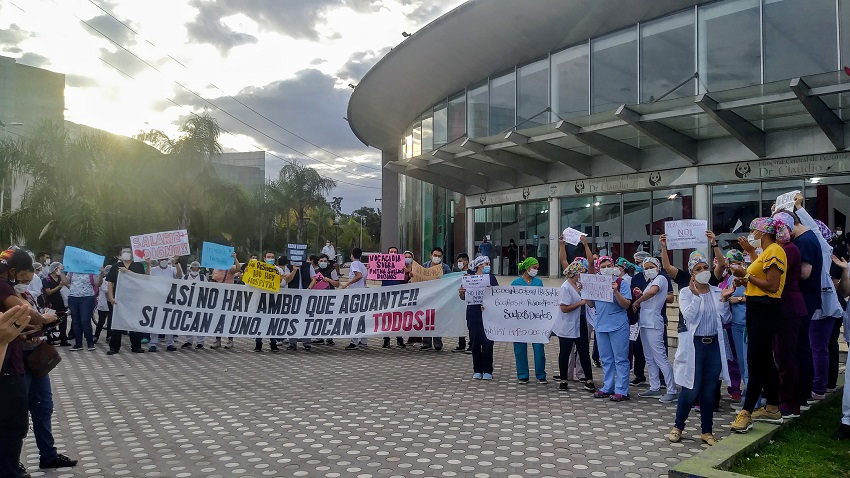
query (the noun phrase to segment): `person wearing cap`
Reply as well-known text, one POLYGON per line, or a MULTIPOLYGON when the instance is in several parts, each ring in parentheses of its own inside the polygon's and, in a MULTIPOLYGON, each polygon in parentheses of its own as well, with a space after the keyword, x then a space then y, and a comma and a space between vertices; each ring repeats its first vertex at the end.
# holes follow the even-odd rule
MULTIPOLYGON (((118 282, 119 272, 130 272, 138 274, 148 274, 144 264, 145 263, 133 261, 132 250, 130 247, 124 247, 121 251, 118 262, 112 267, 106 277, 107 287, 107 298, 110 310, 110 317, 114 312, 114 305, 116 302, 116 295, 118 288, 118 282)), ((122 337, 124 331, 113 329, 110 334, 109 349, 106 355, 114 355, 120 352, 122 337)), ((144 353, 142 346, 142 338, 143 334, 139 332, 131 331, 128 333, 131 345, 131 351, 135 353, 144 353)))
MULTIPOLYGON (((468 253, 462 252, 456 255, 455 266, 452 268, 454 272, 468 273, 470 266, 470 259, 468 253)), ((466 336, 462 336, 458 338, 458 343, 457 347, 451 350, 454 353, 472 353, 471 348, 471 338, 469 348, 467 346, 466 336)))
MULTIPOLYGON (((488 339, 484 330, 482 304, 468 304, 466 312, 466 319, 470 337, 470 343, 473 365, 473 380, 492 380, 494 368, 493 353, 494 342, 488 339)), ((467 274, 474 275, 485 275, 489 277, 489 286, 498 286, 498 281, 491 271, 489 258, 485 256, 479 256, 468 265, 467 274)), ((466 300, 466 290, 461 286, 458 290, 458 295, 461 300, 466 300)))
MULTIPOLYGON (((214 282, 230 284, 233 284, 237 274, 242 270, 242 266, 239 262, 235 251, 230 255, 232 255, 234 262, 233 266, 229 270, 219 269, 213 269, 210 280, 214 282)), ((222 346, 221 337, 216 337, 210 348, 217 349, 222 346)), ((234 345, 233 337, 227 337, 227 340, 224 346, 225 349, 231 349, 234 345)))
MULTIPOLYGON (((431 252, 431 259, 422 266, 427 269, 434 267, 441 267, 444 275, 451 273, 451 267, 443 261, 444 250, 440 247, 434 247, 431 252)), ((424 351, 430 350, 441 351, 443 347, 442 337, 422 337, 422 345, 419 350, 424 351)), ((489 254, 481 254, 489 257, 489 254)))
POLYGON ((43 285, 42 274, 44 266, 41 263, 33 262, 34 272, 33 280, 30 282, 28 290, 36 302, 42 306, 44 305, 43 292, 43 285))
MULTIPOLYGON (((588 320, 588 306, 586 301, 578 310, 578 335, 571 338, 571 344, 562 343, 559 355, 560 375, 553 378, 562 380, 558 390, 567 390, 572 368, 576 367, 573 362, 580 364, 580 371, 575 374, 580 376, 579 380, 583 385, 584 390, 592 393, 597 390, 593 380, 590 349, 590 334, 588 320), (565 346, 569 348, 565 351, 565 346)), ((580 273, 594 273, 595 269, 590 268, 592 264, 586 259, 593 256, 587 241, 587 237, 583 235, 578 245, 584 249, 584 256, 579 254, 573 261, 569 262, 564 239, 559 236, 559 262, 568 281, 573 276, 575 281, 569 283, 574 287, 580 285, 580 273)), ((563 292, 567 285, 567 280, 562 286, 562 293, 560 305, 562 314, 561 319, 570 324, 569 326, 562 326, 561 331, 565 335, 575 335, 575 331, 572 327, 574 316, 567 317, 569 313, 574 313, 570 307, 572 300, 568 304, 563 292)), ((553 327, 553 331, 561 341, 562 335, 553 327)))
POLYGON ((754 411, 759 398, 763 394, 767 404, 758 410, 759 419, 782 420, 779 410, 779 378, 773 355, 773 342, 784 316, 781 303, 781 298, 787 276, 787 254, 777 242, 778 237, 783 239, 788 233, 787 227, 780 222, 768 217, 754 219, 750 225, 752 241, 739 236, 739 244, 753 256, 756 248, 760 247, 762 251, 746 270, 738 267, 732 271, 738 282, 746 285, 747 308, 746 317, 748 340, 748 364, 749 380, 746 397, 742 410, 737 415, 731 426, 732 432, 745 433, 752 428, 754 411))
POLYGON ((594 265, 594 269, 600 275, 611 278, 611 285, 613 292, 613 302, 590 301, 589 305, 596 307, 596 336, 603 372, 603 384, 601 389, 594 393, 594 398, 607 399, 618 402, 630 400, 629 391, 629 372, 630 366, 628 358, 630 328, 626 309, 631 305, 632 296, 630 279, 622 266, 615 266, 615 260, 609 256, 600 255, 594 265))
POLYGON ((709 285, 712 273, 707 259, 701 254, 692 254, 689 260, 688 271, 691 279, 688 287, 680 290, 679 300, 681 309, 686 321, 687 329, 679 333, 679 343, 674 360, 674 374, 682 389, 678 399, 674 426, 668 436, 669 441, 675 443, 679 442, 691 409, 698 397, 700 402, 701 441, 711 446, 718 442, 713 435, 712 423, 716 402, 715 391, 718 378, 729 380, 726 358, 725 334, 722 325, 731 321, 731 313, 728 301, 735 289, 731 288, 722 290, 718 287, 709 285))
MULTIPOLYGON (((100 335, 105 327, 107 342, 111 334, 111 326, 112 318, 110 312, 106 286, 101 286, 98 291, 97 304, 96 308, 98 316, 94 334, 94 342, 96 345, 99 340, 100 335)), ((108 276, 112 266, 108 264, 104 269, 104 277, 108 276)))
MULTIPOLYGON (((183 276, 183 272, 176 256, 170 259, 167 258, 159 259, 156 266, 150 268, 148 272, 151 276, 173 279, 178 279, 183 276)), ((160 339, 164 335, 167 347, 166 351, 177 351, 175 340, 176 336, 172 334, 151 334, 148 352, 157 352, 160 339)))
MULTIPOLYGON (((28 394, 25 378, 26 367, 23 352, 24 341, 19 336, 7 344, 0 373, 0 476, 4 477, 8 476, 13 477, 23 474, 19 466, 23 442, 28 430, 28 394)), ((5 311, 14 310, 17 306, 27 310, 30 321, 30 327, 55 323, 58 319, 55 314, 41 314, 18 295, 14 287, 34 272, 32 259, 23 249, 11 248, 0 253, 0 310, 5 311)))
MULTIPOLYGON (((182 276, 182 280, 201 282, 206 282, 206 277, 200 273, 201 265, 198 261, 194 261, 189 264, 188 272, 182 276)), ((190 349, 195 341, 195 349, 203 349, 205 344, 205 337, 201 336, 187 335, 185 340, 180 349, 190 349)))
MULTIPOLYGON (((642 342, 639 333, 637 339, 631 342, 632 347, 634 379, 629 383, 633 386, 647 385, 646 370, 646 360, 642 342)), ((642 291, 651 283, 643 273, 642 264, 647 258, 651 257, 649 253, 645 251, 639 251, 634 254, 635 264, 638 266, 634 275, 631 280, 633 295, 636 290, 642 291)), ((665 296, 665 305, 661 309, 661 314, 664 326, 663 329, 663 342, 666 353, 668 346, 667 325, 668 321, 666 311, 666 304, 670 304, 674 302, 673 287, 669 277, 664 269, 660 267, 658 275, 664 277, 667 281, 667 290, 665 296)))
POLYGON ((94 343, 91 320, 96 306, 96 297, 102 284, 104 276, 104 270, 102 267, 99 274, 70 273, 66 274, 60 270, 61 284, 69 289, 69 296, 68 303, 72 324, 71 328, 74 340, 74 344, 70 350, 75 351, 82 350, 82 342, 84 335, 88 351, 96 350, 94 343))
POLYGON ((660 272, 661 268, 659 260, 648 256, 641 265, 642 274, 648 282, 638 298, 631 305, 632 309, 639 314, 640 339, 646 360, 649 366, 650 384, 650 389, 640 394, 639 397, 658 397, 661 402, 674 402, 677 398, 676 385, 674 381, 673 371, 668 358, 663 333, 665 326, 662 310, 666 307, 668 281, 660 272), (661 385, 660 374, 663 374, 666 384, 666 393, 662 393, 660 389, 661 385))

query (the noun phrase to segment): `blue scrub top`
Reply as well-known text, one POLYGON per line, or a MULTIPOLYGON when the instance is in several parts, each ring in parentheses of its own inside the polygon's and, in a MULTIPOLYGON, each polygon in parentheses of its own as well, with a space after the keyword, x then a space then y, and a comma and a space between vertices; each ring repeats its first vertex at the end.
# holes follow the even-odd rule
POLYGON ((532 283, 528 284, 522 276, 520 276, 511 283, 512 286, 524 286, 543 287, 543 281, 537 277, 533 277, 532 283))
MULTIPOLYGON (((612 302, 595 301, 596 309, 596 330, 599 332, 614 332, 629 326, 628 320, 627 311, 618 304, 616 299, 612 302)), ((628 276, 624 276, 620 285, 619 292, 627 299, 631 300, 632 296, 631 291, 631 281, 628 276)))

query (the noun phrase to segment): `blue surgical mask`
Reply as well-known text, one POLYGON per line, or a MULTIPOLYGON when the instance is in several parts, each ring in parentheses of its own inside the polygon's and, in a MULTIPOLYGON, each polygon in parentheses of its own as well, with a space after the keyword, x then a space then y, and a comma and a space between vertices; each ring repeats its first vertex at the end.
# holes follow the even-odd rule
POLYGON ((275 261, 275 259, 271 258, 273 259, 265 259, 265 261, 267 264, 274 265, 275 261))
POLYGON ((486 274, 490 274, 491 270, 491 267, 489 266, 484 266, 483 269, 483 273, 486 274))

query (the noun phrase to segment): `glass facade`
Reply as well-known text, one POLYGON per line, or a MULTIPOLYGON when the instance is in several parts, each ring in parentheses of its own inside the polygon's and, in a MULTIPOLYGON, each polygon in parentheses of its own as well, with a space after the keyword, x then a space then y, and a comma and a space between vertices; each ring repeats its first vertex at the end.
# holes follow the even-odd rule
POLYGON ((397 246, 402 250, 411 250, 418 260, 428 256, 433 247, 442 247, 447 258, 455 255, 465 249, 464 236, 466 226, 465 221, 465 201, 461 195, 413 178, 403 176, 399 177, 399 196, 402 200, 399 210, 401 220, 399 224, 399 234, 400 242, 397 246))
MULTIPOLYGON (((611 111, 623 104, 646 103, 666 99, 720 91, 839 70, 840 66, 850 64, 850 0, 722 0, 661 17, 551 53, 545 58, 517 68, 507 73, 497 72, 430 108, 433 120, 433 149, 464 136, 476 138, 499 134, 514 128, 521 129, 604 111, 611 111), (552 111, 548 119, 541 113, 548 106, 552 111), (689 80, 696 72, 699 78, 689 80)), ((402 142, 402 157, 412 157, 415 150, 411 127, 402 142)), ((422 123, 421 153, 428 153, 427 125, 422 123)), ((849 102, 850 95, 842 95, 842 102, 849 102)), ((425 119, 427 111, 417 122, 425 119)))

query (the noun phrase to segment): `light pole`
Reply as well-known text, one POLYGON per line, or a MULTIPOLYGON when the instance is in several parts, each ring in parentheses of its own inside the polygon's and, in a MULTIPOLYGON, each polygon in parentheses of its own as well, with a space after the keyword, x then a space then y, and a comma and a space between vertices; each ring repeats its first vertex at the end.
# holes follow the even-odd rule
POLYGON ((362 240, 363 230, 364 218, 361 214, 360 219, 360 226, 361 224, 360 231, 359 246, 362 251, 362 240))

